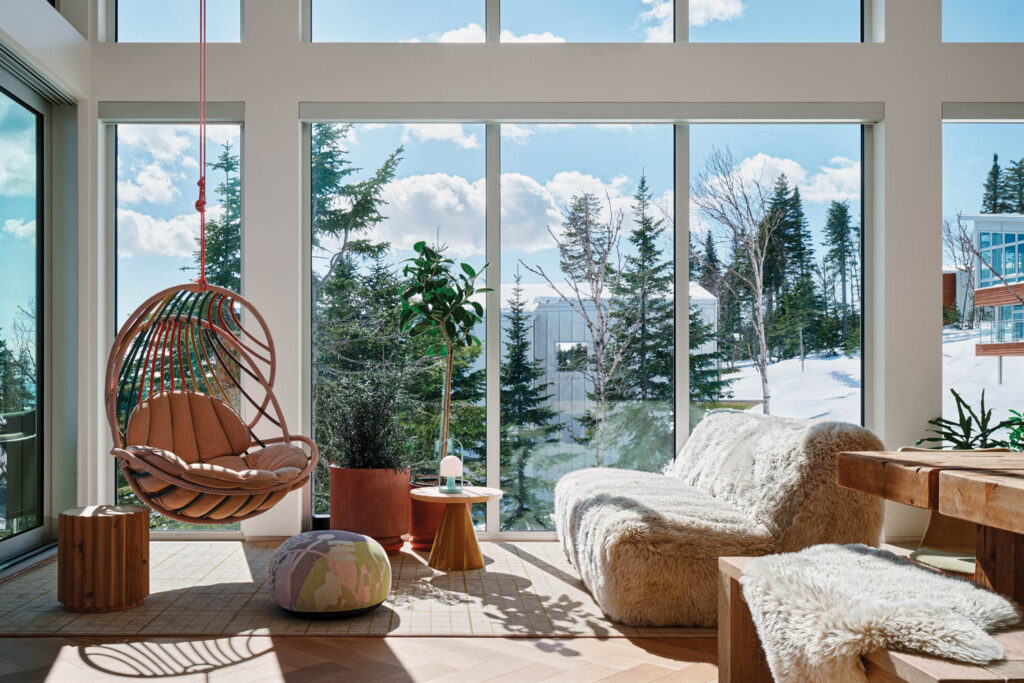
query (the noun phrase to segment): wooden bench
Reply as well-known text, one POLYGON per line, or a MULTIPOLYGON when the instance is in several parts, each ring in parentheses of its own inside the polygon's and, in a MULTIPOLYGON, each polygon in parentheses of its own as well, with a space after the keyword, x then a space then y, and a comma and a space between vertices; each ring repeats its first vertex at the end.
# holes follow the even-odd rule
MULTIPOLYGON (((769 683, 773 680, 748 607, 743 597, 739 579, 744 566, 754 558, 748 557, 724 557, 719 559, 719 607, 718 614, 719 648, 719 682, 750 683, 769 683)), ((884 683, 895 681, 909 681, 913 683, 948 683, 964 681, 1024 681, 1024 629, 1016 629, 996 636, 1005 649, 1006 660, 985 666, 978 666, 953 662, 928 656, 885 650, 876 650, 863 657, 868 680, 884 683)), ((905 555, 910 551, 888 546, 888 550, 905 555)))

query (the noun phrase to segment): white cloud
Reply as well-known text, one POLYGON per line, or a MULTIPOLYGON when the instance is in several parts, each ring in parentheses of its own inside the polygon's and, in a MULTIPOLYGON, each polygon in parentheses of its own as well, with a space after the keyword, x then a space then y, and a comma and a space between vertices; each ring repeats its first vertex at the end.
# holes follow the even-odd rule
POLYGON ((784 173, 792 186, 794 184, 804 186, 807 176, 805 169, 797 162, 791 159, 775 157, 762 153, 758 153, 752 157, 744 158, 739 165, 739 174, 746 181, 757 181, 763 184, 772 184, 779 175, 784 173))
POLYGON ((501 138, 510 140, 516 144, 525 144, 528 138, 533 135, 534 131, 532 128, 515 124, 507 123, 500 126, 501 134, 501 138))
POLYGON ((484 253, 485 211, 486 192, 484 178, 471 183, 467 178, 440 173, 403 177, 386 185, 381 194, 386 204, 381 211, 389 218, 374 229, 373 239, 387 241, 396 249, 411 249, 416 242, 425 238, 433 241, 436 235, 447 246, 452 257, 463 258, 484 253))
MULTIPOLYGON (((372 240, 389 242, 395 250, 409 250, 419 239, 439 240, 456 259, 483 255, 485 251, 486 185, 484 178, 472 181, 457 175, 435 173, 409 176, 392 181, 382 190, 382 213, 387 217, 369 236, 372 240)), ((553 247, 549 227, 557 232, 562 224, 565 205, 581 193, 590 192, 599 197, 602 207, 602 220, 607 219, 608 201, 610 196, 612 210, 623 214, 628 230, 634 182, 625 175, 617 176, 607 183, 595 176, 575 171, 563 171, 544 184, 529 176, 517 173, 503 173, 500 178, 501 194, 502 250, 536 252, 553 247)), ((655 199, 658 206, 672 207, 672 194, 670 190, 655 199)), ((334 246, 329 241, 322 246, 329 250, 334 246)), ((661 217, 661 210, 655 207, 656 216, 661 217)))
POLYGON ((117 187, 118 201, 129 204, 133 203, 146 202, 156 204, 167 204, 180 197, 180 192, 175 186, 171 175, 156 162, 142 167, 134 180, 118 182, 117 187))
POLYGON ((860 195, 861 173, 860 162, 843 157, 832 157, 826 166, 821 166, 816 173, 810 173, 798 162, 792 159, 775 157, 762 153, 743 159, 739 164, 739 174, 746 181, 757 181, 764 185, 772 185, 780 174, 785 173, 790 186, 799 186, 802 200, 812 203, 827 203, 833 201, 845 201, 858 199, 860 195))
MULTIPOLYGON (((199 234, 199 214, 192 212, 167 219, 162 219, 128 209, 117 209, 118 255, 122 257, 131 257, 140 253, 146 253, 171 257, 191 257, 197 247, 196 240, 199 234)), ((218 218, 222 212, 222 206, 212 206, 207 209, 207 218, 218 218)))
POLYGON ((449 141, 464 149, 473 149, 479 147, 479 142, 475 133, 466 133, 462 124, 405 124, 403 128, 403 141, 407 142, 413 139, 424 141, 449 141))
POLYGON ((444 32, 438 37, 438 42, 447 43, 483 43, 486 39, 486 33, 484 28, 476 23, 471 23, 466 26, 444 32))
POLYGON ((0 196, 32 196, 37 192, 36 161, 36 148, 34 132, 31 128, 18 131, 5 132, 0 138, 0 196))
POLYGON ((820 167, 819 173, 812 177, 806 188, 801 188, 802 195, 806 201, 814 202, 847 201, 859 199, 861 188, 861 166, 859 161, 841 157, 833 157, 827 166, 820 167))
POLYGON ((193 141, 190 131, 183 126, 139 124, 122 124, 117 127, 119 144, 148 151, 155 160, 162 161, 175 161, 188 150, 193 141))
POLYGON ((555 228, 561 224, 562 216, 560 209, 547 187, 528 176, 516 173, 503 173, 501 177, 501 194, 502 250, 520 250, 530 252, 543 250, 553 246, 548 230, 549 226, 555 228))
POLYGON ((729 21, 739 18, 743 15, 744 7, 742 0, 690 0, 689 7, 689 25, 694 26, 704 26, 714 21, 729 21))
POLYGON ((566 39, 550 32, 536 33, 517 35, 507 30, 503 30, 500 34, 500 42, 507 43, 565 43, 566 39))
MULTIPOLYGON (((439 36, 438 42, 445 43, 482 43, 486 41, 486 30, 480 25, 474 22, 462 27, 446 31, 439 36)), ((506 43, 562 43, 566 42, 565 38, 549 32, 517 35, 508 30, 502 30, 500 34, 500 41, 506 43)), ((406 42, 420 42, 417 38, 406 42)))
POLYGON ((17 219, 7 219, 2 226, 2 231, 18 239, 33 239, 36 233, 36 224, 35 220, 28 221, 24 221, 17 219))
POLYGON ((563 206, 569 203, 574 196, 578 196, 585 192, 595 195, 601 201, 602 205, 606 204, 609 197, 613 200, 620 198, 631 191, 629 178, 624 173, 612 179, 611 183, 606 183, 596 176, 575 171, 563 171, 556 174, 546 185, 548 191, 559 206, 563 206))
MULTIPOLYGON (((644 5, 651 6, 639 15, 639 23, 644 29, 647 42, 672 42, 674 37, 674 19, 673 0, 642 0, 644 5)), ((700 0, 691 0, 691 5, 696 2, 700 0)))
MULTIPOLYGON (((156 162, 177 162, 192 147, 198 145, 198 125, 136 124, 118 124, 118 144, 148 152, 156 162)), ((208 126, 206 137, 209 157, 215 156, 219 151, 217 147, 229 143, 237 147, 239 127, 235 125, 220 124, 208 126)))

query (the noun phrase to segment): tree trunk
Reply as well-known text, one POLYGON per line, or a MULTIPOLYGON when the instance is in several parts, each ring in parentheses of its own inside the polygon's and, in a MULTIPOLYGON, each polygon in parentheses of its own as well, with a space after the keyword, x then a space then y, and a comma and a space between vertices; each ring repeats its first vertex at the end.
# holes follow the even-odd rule
POLYGON ((763 292, 754 292, 755 304, 753 320, 758 343, 758 359, 756 363, 761 380, 762 390, 762 400, 763 414, 770 414, 770 394, 767 375, 767 368, 769 352, 765 326, 765 315, 763 307, 763 292))
POLYGON ((805 353, 804 340, 803 329, 802 324, 799 329, 799 342, 801 365, 801 372, 805 372, 805 353))
POLYGON ((447 455, 448 447, 452 384, 452 379, 454 364, 455 349, 453 344, 447 343, 448 348, 446 364, 444 387, 444 392, 442 406, 442 417, 440 441, 440 456, 442 459, 447 455))

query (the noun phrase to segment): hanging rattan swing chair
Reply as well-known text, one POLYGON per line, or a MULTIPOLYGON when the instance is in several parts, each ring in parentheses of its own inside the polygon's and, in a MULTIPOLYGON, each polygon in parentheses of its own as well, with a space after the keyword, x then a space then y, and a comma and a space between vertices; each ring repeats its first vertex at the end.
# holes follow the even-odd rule
POLYGON ((206 43, 205 0, 200 0, 199 157, 199 197, 195 205, 200 217, 200 278, 195 282, 168 288, 150 297, 129 318, 116 337, 108 362, 105 383, 106 411, 115 446, 111 451, 131 488, 145 504, 162 515, 178 521, 197 524, 221 524, 242 521, 270 509, 290 491, 304 486, 319 459, 317 449, 311 439, 290 432, 273 390, 276 373, 275 347, 268 326, 253 305, 235 292, 206 283, 205 195, 206 135, 205 50, 206 43), (252 415, 248 423, 239 415, 243 406, 252 415), (262 439, 257 434, 274 434, 262 439))
POLYGON ((106 409, 115 447, 111 450, 132 489, 144 503, 160 514, 179 521, 198 524, 220 524, 248 519, 272 507, 288 492, 305 484, 319 456, 311 439, 290 433, 273 389, 276 372, 275 346, 264 319, 248 301, 227 289, 198 282, 173 287, 153 295, 134 312, 118 334, 109 359, 106 376, 106 409), (235 408, 245 404, 255 416, 246 424, 235 408), (255 435, 273 430, 274 437, 260 439, 255 435))

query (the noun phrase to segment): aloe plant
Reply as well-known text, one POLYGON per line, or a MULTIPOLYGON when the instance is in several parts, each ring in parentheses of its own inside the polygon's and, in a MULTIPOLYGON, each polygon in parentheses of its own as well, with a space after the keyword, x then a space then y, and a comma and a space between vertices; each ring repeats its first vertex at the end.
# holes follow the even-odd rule
POLYGON ((473 333, 474 327, 483 320, 483 306, 473 299, 474 295, 494 291, 488 288, 476 288, 476 282, 486 268, 487 264, 478 272, 466 263, 459 263, 460 272, 453 272, 456 263, 422 241, 413 245, 417 256, 408 260, 402 274, 409 279, 408 285, 402 294, 401 329, 412 336, 427 335, 432 341, 427 350, 428 356, 446 356, 439 449, 441 458, 448 454, 452 380, 456 348, 477 346, 482 343, 473 333))
POLYGON ((992 448, 1007 447, 1007 441, 995 437, 996 433, 1005 428, 1013 427, 1014 423, 1012 419, 993 423, 991 408, 986 411, 984 390, 982 390, 979 412, 975 411, 955 390, 950 389, 955 399, 958 415, 957 422, 941 417, 934 418, 928 422, 936 428, 927 430, 936 435, 918 440, 915 445, 926 443, 949 443, 954 450, 970 450, 982 448, 992 448))

